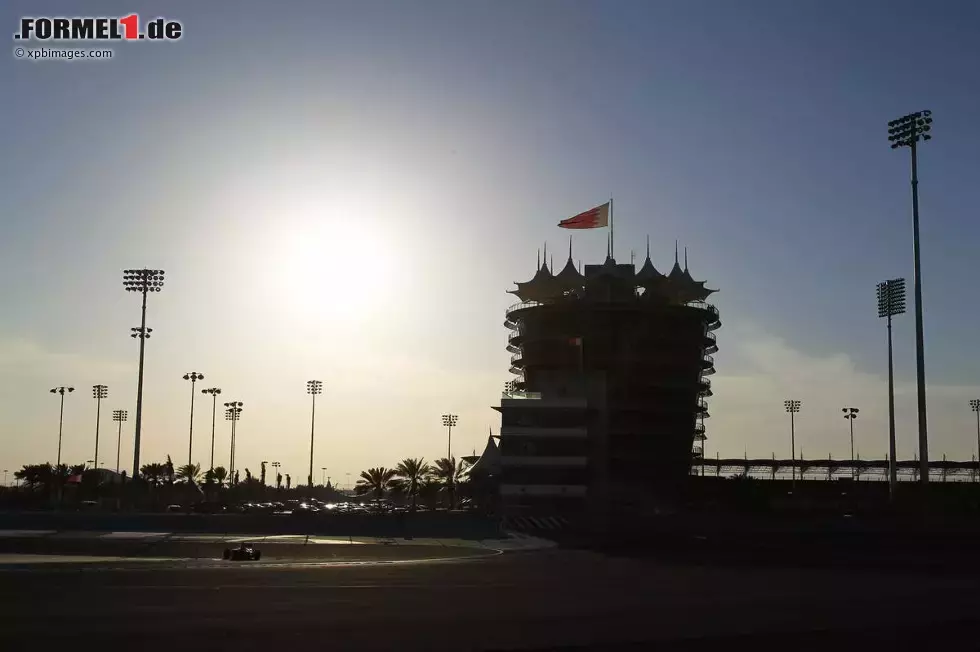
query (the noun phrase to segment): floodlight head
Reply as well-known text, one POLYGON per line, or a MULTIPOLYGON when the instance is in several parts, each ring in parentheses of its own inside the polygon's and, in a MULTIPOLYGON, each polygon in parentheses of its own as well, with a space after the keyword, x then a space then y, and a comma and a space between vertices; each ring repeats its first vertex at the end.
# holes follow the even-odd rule
POLYGON ((322 382, 318 380, 308 380, 307 383, 307 390, 308 394, 315 395, 322 393, 322 382))
POLYGON ((905 279, 892 279, 887 281, 879 283, 876 290, 877 294, 879 317, 886 317, 905 313, 906 303, 905 279))
POLYGON ((970 401, 970 405, 973 411, 976 412, 980 413, 980 399, 973 399, 971 400, 970 401))
POLYGON ((932 138, 925 133, 930 130, 932 121, 930 110, 922 110, 888 122, 888 132, 892 150, 902 146, 912 147, 920 140, 924 141, 932 138))
POLYGON ((141 292, 145 294, 148 292, 159 292, 164 284, 164 271, 157 269, 128 269, 123 271, 123 281, 124 289, 128 291, 141 292))

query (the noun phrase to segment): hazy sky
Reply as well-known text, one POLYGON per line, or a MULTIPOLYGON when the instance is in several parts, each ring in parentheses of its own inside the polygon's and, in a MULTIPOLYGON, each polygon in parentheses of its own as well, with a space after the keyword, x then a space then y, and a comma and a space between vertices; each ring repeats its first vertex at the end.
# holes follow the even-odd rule
MULTIPOLYGON (((531 278, 537 249, 547 242, 564 259, 568 235, 555 222, 615 196, 617 257, 623 261, 651 235, 655 265, 670 268, 675 238, 688 247, 692 274, 721 290, 714 298, 722 314, 707 450, 725 455, 789 455, 786 397, 803 400, 796 439, 806 455, 846 455, 849 440, 841 406, 859 406, 858 447, 864 458, 887 450, 884 323, 876 317, 875 283, 912 271, 908 152, 888 149, 886 121, 921 108, 935 111, 934 138, 921 151, 921 208, 931 452, 967 459, 976 450, 975 425, 967 400, 980 394, 976 349, 978 245, 980 6, 974 2, 689 1, 595 2, 137 2, 4 2, 0 21, 12 34, 20 15, 164 15, 183 22, 185 37, 174 43, 117 43, 111 62, 26 61, 9 54, 2 65, 0 198, 0 466, 12 469, 56 456, 59 401, 47 389, 64 383, 79 389, 65 401, 64 460, 92 459, 95 418, 91 384, 106 383, 100 457, 114 467, 115 437, 110 410, 129 409, 122 447, 123 466, 131 466, 136 387, 138 296, 122 291, 121 269, 146 266, 166 269, 166 287, 150 298, 142 460, 186 459, 190 370, 244 404, 236 455, 240 469, 276 459, 298 480, 306 475, 309 433, 308 378, 322 378, 316 465, 338 482, 370 465, 392 465, 405 456, 442 457, 447 443, 438 415, 449 410, 460 415, 452 446, 458 455, 483 447, 509 366, 503 319, 513 281, 531 278)), ((900 455, 915 453, 913 318, 910 313, 895 322, 900 455)), ((193 457, 207 467, 211 406, 198 395, 193 457)), ((605 253, 604 231, 577 233, 574 257, 597 263, 605 253)), ((228 426, 219 413, 216 463, 228 464, 228 426)))

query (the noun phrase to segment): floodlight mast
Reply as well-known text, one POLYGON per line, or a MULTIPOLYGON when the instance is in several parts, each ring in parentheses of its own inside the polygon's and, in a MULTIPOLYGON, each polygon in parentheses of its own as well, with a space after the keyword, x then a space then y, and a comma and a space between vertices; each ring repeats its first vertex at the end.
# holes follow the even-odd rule
POLYGON ((892 335, 892 316, 905 313, 906 292, 905 279, 899 278, 879 283, 877 287, 878 313, 879 318, 887 318, 888 367, 889 453, 889 491, 890 499, 894 500, 897 482, 896 435, 894 389, 894 377, 892 335))
POLYGON ((932 111, 924 110, 909 114, 888 123, 889 140, 893 149, 908 147, 911 155, 911 175, 913 226, 913 281, 916 351, 916 363, 920 483, 927 487, 929 480, 929 465, 924 358, 924 346, 919 224, 917 163, 917 143, 931 140, 932 111))
POLYGON ((152 330, 146 327, 146 316, 147 294, 151 292, 160 292, 164 284, 164 270, 143 268, 124 270, 123 277, 124 290, 142 293, 141 324, 139 328, 132 328, 131 337, 140 339, 138 377, 137 400, 135 423, 133 479, 139 478, 140 466, 143 383, 145 348, 145 340, 149 338, 152 330))

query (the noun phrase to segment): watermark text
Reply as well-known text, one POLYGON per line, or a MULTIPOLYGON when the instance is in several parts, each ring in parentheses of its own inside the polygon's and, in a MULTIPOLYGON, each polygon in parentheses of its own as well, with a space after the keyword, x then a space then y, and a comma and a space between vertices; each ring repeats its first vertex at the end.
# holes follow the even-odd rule
POLYGON ((114 52, 110 49, 76 49, 54 48, 28 48, 16 47, 14 51, 14 57, 19 60, 34 61, 63 60, 67 61, 84 60, 108 60, 113 58, 114 52))

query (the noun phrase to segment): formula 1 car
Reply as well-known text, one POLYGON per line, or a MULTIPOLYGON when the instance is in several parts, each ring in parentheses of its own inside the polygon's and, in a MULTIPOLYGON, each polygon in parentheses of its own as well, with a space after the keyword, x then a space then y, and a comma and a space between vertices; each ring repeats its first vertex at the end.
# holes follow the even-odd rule
POLYGON ((255 548, 253 544, 249 542, 242 542, 238 548, 227 548, 224 550, 223 559, 234 561, 251 561, 249 560, 259 561, 261 557, 261 551, 255 548))

